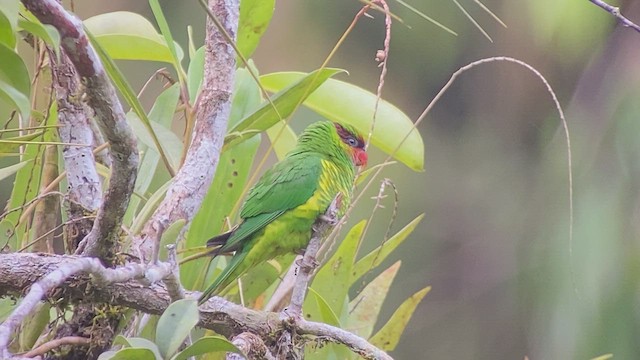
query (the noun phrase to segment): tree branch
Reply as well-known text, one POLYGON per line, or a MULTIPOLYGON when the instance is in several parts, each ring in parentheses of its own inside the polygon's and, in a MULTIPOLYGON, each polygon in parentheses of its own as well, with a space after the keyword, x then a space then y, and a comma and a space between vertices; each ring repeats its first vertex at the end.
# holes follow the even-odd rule
MULTIPOLYGON (((5 349, 12 331, 25 315, 24 310, 33 304, 33 299, 47 294, 54 301, 62 300, 73 303, 107 302, 113 305, 124 306, 150 314, 160 314, 169 306, 171 299, 166 289, 157 282, 147 285, 150 281, 155 281, 171 272, 171 265, 167 263, 158 264, 162 269, 158 274, 139 264, 132 264, 114 269, 105 268, 96 259, 73 256, 21 253, 0 254, 0 296, 19 296, 26 288, 33 287, 11 316, 0 327, 0 345, 4 343, 5 349), (148 276, 146 280, 134 279, 144 275, 148 276), (90 271, 93 275, 79 274, 83 271, 90 271), (58 290, 53 292, 48 291, 57 286, 58 290)), ((265 344, 275 343, 283 332, 298 335, 310 335, 345 345, 365 358, 390 360, 389 356, 360 337, 338 328, 325 324, 300 320, 292 324, 282 320, 279 313, 265 312, 248 309, 219 297, 213 297, 200 307, 200 326, 212 330, 231 339, 244 332, 250 332, 259 336, 265 344)), ((198 293, 187 293, 187 297, 198 297, 198 293)), ((0 358, 8 358, 7 352, 0 353, 0 358)), ((152 266, 151 269, 160 269, 152 266)))
MULTIPOLYGON (((210 19, 207 19, 206 31, 204 77, 202 89, 198 99, 196 121, 190 146, 183 165, 173 180, 165 198, 146 225, 140 237, 136 239, 134 246, 140 249, 145 260, 149 260, 153 255, 154 241, 162 224, 170 224, 180 219, 186 220, 188 224, 198 210, 211 183, 217 167, 230 113, 235 74, 235 53, 232 46, 228 44, 223 35, 215 26, 210 19)), ((209 7, 222 23, 229 34, 235 39, 237 31, 239 7, 238 0, 209 0, 209 7)))
POLYGON ((0 355, 6 358, 10 355, 7 349, 12 332, 34 309, 47 293, 56 288, 72 276, 79 273, 90 273, 97 285, 101 285, 124 282, 135 278, 146 277, 150 283, 158 282, 172 272, 171 264, 165 263, 159 263, 148 268, 138 263, 133 263, 113 269, 105 268, 97 258, 77 257, 69 261, 61 263, 55 270, 50 272, 32 285, 28 293, 20 303, 0 326, 0 355))
MULTIPOLYGON (((90 124, 92 115, 91 109, 80 101, 82 91, 77 73, 63 49, 58 59, 51 49, 49 52, 56 98, 58 106, 58 132, 61 142, 71 144, 94 144, 94 132, 90 124)), ((103 200, 101 181, 96 168, 94 154, 91 147, 62 145, 62 154, 67 172, 68 191, 66 197, 69 201, 65 203, 65 210, 69 219, 77 219, 98 210, 103 200)), ((93 225, 93 219, 85 219, 72 225, 65 229, 67 244, 66 249, 70 252, 74 252, 80 241, 89 234, 93 225)))
POLYGON ((35 15, 42 23, 54 26, 61 34, 61 45, 75 68, 84 86, 88 105, 94 110, 99 128, 111 146, 112 170, 108 189, 90 233, 84 240, 84 255, 100 257, 105 263, 110 263, 112 254, 119 232, 123 216, 128 205, 136 178, 139 159, 136 139, 126 121, 124 111, 100 61, 84 32, 82 22, 74 16, 65 11, 61 4, 54 0, 22 0, 25 7, 35 15))
POLYGON ((588 0, 597 6, 612 14, 623 26, 631 28, 640 33, 640 26, 631 21, 627 18, 621 14, 620 8, 612 6, 600 0, 588 0))

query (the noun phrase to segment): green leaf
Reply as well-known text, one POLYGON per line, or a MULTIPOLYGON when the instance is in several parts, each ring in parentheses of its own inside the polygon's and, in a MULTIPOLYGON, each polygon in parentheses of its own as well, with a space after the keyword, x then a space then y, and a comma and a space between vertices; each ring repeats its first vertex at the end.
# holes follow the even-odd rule
POLYGON ((204 45, 196 51, 194 55, 190 60, 187 75, 187 86, 190 98, 191 104, 194 104, 200 89, 204 76, 204 45))
POLYGON ((38 19, 29 12, 25 12, 24 15, 27 20, 20 18, 18 21, 18 26, 22 29, 43 40, 47 44, 52 47, 56 54, 59 55, 60 43, 60 35, 56 28, 50 25, 45 25, 41 23, 38 19))
MULTIPOLYGON (((329 305, 325 299, 316 291, 310 287, 307 297, 305 300, 305 306, 307 303, 307 301, 314 301, 319 315, 318 320, 324 323, 338 327, 341 327, 339 318, 329 305)), ((305 309, 305 313, 309 310, 305 309)))
POLYGON ((260 39, 268 26, 271 20, 274 10, 275 4, 275 0, 242 0, 240 3, 240 11, 237 38, 237 45, 242 55, 247 59, 251 56, 258 44, 260 39))
POLYGON ((21 329, 19 332, 19 342, 21 351, 27 351, 32 348, 42 333, 42 332, 49 323, 50 315, 49 311, 51 307, 49 303, 39 303, 31 314, 25 319, 21 325, 21 329))
MULTIPOLYGON (((265 102, 257 111, 246 117, 230 130, 231 133, 240 133, 250 131, 263 131, 274 125, 279 121, 291 115, 295 109, 323 83, 329 78, 345 70, 326 68, 325 69, 317 70, 299 79, 295 83, 292 81, 289 87, 284 88, 272 97, 272 101, 277 111, 273 107, 271 103, 265 102)), ((233 134, 225 136, 225 147, 243 140, 233 134)), ((253 137, 252 133, 244 138, 253 137)))
POLYGON ((273 148, 278 160, 282 160, 295 146, 297 142, 297 137, 296 135, 289 125, 284 122, 286 121, 278 121, 275 125, 266 130, 268 136, 272 144, 273 148))
POLYGON ((0 0, 0 44, 3 44, 10 48, 15 47, 16 42, 15 35, 18 18, 19 1, 15 0, 0 0))
POLYGON ((398 309, 394 313, 386 324, 372 337, 368 340, 371 344, 385 351, 389 351, 394 350, 404 330, 417 306, 425 295, 430 291, 431 287, 427 287, 414 294, 402 303, 398 309))
POLYGON ((30 94, 30 77, 26 67, 21 57, 10 48, 5 45, 0 43, 0 59, 2 59, 2 65, 0 68, 0 98, 6 101, 10 104, 16 107, 24 118, 29 118, 31 107, 29 100, 30 94))
POLYGON ((184 79, 185 75, 180 63, 183 56, 182 49, 178 54, 178 47, 173 40, 173 37, 171 33, 167 22, 160 5, 158 0, 149 0, 150 6, 163 36, 171 55, 173 65, 177 72, 180 80, 180 83, 184 83, 184 79))
POLYGON ((421 214, 390 238, 386 242, 363 257, 355 264, 352 271, 350 283, 354 283, 367 272, 376 267, 411 234, 423 218, 425 214, 421 214))
POLYGON ((122 345, 128 348, 141 349, 150 351, 153 356, 149 359, 156 359, 160 360, 164 358, 161 355, 157 345, 153 342, 147 339, 138 337, 125 337, 119 334, 114 340, 113 345, 122 345))
MULTIPOLYGON (((305 100, 304 105, 332 121, 350 124, 366 136, 370 130, 377 95, 349 83, 333 79, 329 79, 320 86, 305 100)), ((423 171, 424 161, 424 147, 421 135, 413 126, 411 119, 399 109, 387 101, 381 100, 379 104, 374 131, 371 141, 376 147, 389 154, 415 171, 423 171)), ((309 76, 305 73, 291 72, 281 72, 260 76, 261 84, 270 92, 280 91, 309 76)))
MULTIPOLYGON (((180 92, 179 84, 175 84, 165 90, 157 97, 153 107, 149 113, 149 120, 166 128, 170 129, 180 92)), ((157 178, 156 173, 160 159, 159 154, 154 150, 149 150, 155 147, 148 148, 143 144, 138 143, 138 147, 142 154, 141 162, 135 186, 135 193, 140 194, 146 194, 149 190, 152 184, 153 180, 157 178)), ((141 201, 140 197, 134 196, 131 200, 125 216, 125 223, 130 224, 132 219, 136 212, 141 201)))
POLYGON ((172 181, 167 181, 155 191, 151 197, 147 201, 136 217, 131 228, 131 234, 136 234, 143 230, 142 229, 146 221, 147 221, 163 199, 168 188, 172 181))
POLYGON ((194 343, 175 355, 171 360, 186 360, 191 357, 213 352, 232 352, 242 354, 241 351, 225 338, 217 336, 206 336, 199 339, 194 343))
POLYGON ((167 308, 159 319, 156 331, 156 343, 160 351, 164 358, 170 358, 179 348, 191 331, 199 321, 199 314, 196 300, 188 299, 183 299, 174 302, 167 308))
MULTIPOLYGON (((181 155, 184 147, 181 139, 169 129, 155 122, 149 122, 153 132, 157 138, 164 153, 166 154, 171 167, 175 169, 179 167, 181 159, 181 155)), ((133 131, 139 140, 148 147, 148 150, 157 152, 154 140, 143 121, 133 111, 126 114, 127 120, 133 131)))
POLYGON ((354 225, 344 239, 335 253, 320 269, 315 277, 311 286, 314 290, 323 295, 330 308, 337 314, 341 314, 350 287, 352 283, 349 281, 357 250, 358 245, 366 224, 366 219, 354 225))
MULTIPOLYGON (((26 203, 32 200, 38 194, 40 187, 40 174, 42 169, 41 162, 43 152, 46 147, 39 144, 27 143, 24 151, 22 155, 22 159, 25 164, 17 171, 11 193, 7 208, 10 209, 21 207, 26 203)), ((19 225, 19 220, 22 214, 21 210, 9 213, 5 218, 0 221, 0 226, 3 230, 0 243, 8 240, 7 244, 12 250, 16 250, 20 247, 19 245, 28 235, 26 231, 28 224, 24 222, 19 225)), ((50 107, 48 113, 48 117, 45 121, 46 124, 55 126, 57 119, 57 103, 53 102, 50 107)), ((44 134, 39 135, 46 141, 55 139, 55 129, 51 127, 44 130, 44 134)))
POLYGON ((161 360, 161 358, 157 358, 151 350, 144 348, 125 348, 116 352, 114 351, 108 351, 99 355, 98 360, 161 360))
POLYGON ((28 161, 24 161, 19 163, 2 168, 0 168, 0 180, 2 180, 14 174, 18 171, 24 166, 28 163, 28 161))
POLYGON ((132 88, 109 54, 105 50, 93 35, 89 29, 85 29, 86 33, 99 56, 107 73, 114 84, 135 113, 145 126, 154 143, 153 147, 160 155, 163 162, 170 172, 175 173, 166 155, 158 138, 155 133, 150 121, 142 106, 132 88))
POLYGON ((173 47, 168 46, 164 38, 159 34, 148 20, 139 14, 125 11, 118 11, 97 15, 85 20, 84 24, 112 59, 157 61, 173 63, 171 48, 175 48, 178 57, 183 58, 183 52, 175 43, 173 47))
POLYGON ((356 297, 350 304, 350 312, 347 329, 352 332, 364 338, 368 338, 371 334, 378 318, 383 303, 389 291, 389 289, 401 265, 401 261, 398 261, 384 271, 366 286, 356 297))

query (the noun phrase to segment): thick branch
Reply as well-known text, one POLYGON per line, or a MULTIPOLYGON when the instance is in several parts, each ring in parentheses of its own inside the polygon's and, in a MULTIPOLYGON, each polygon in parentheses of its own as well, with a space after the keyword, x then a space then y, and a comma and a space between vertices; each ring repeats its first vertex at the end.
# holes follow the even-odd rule
MULTIPOLYGON (((179 219, 184 219, 189 223, 199 208, 215 173, 227 127, 228 118, 230 113, 232 93, 234 85, 235 65, 235 52, 209 18, 206 27, 204 78, 202 89, 199 97, 198 110, 191 143, 183 165, 173 180, 165 198, 147 224, 136 244, 146 260, 151 258, 157 233, 163 224, 170 224, 179 219)), ((228 33, 235 39, 237 31, 239 6, 238 0, 209 0, 210 9, 222 23, 228 33)))
MULTIPOLYGON (((58 132, 61 142, 68 144, 85 144, 89 145, 94 143, 94 132, 91 126, 92 111, 81 100, 82 91, 78 74, 63 50, 58 60, 52 50, 48 52, 52 67, 53 82, 58 108, 58 132)), ((90 146, 78 146, 62 145, 62 153, 67 173, 68 189, 65 210, 69 219, 75 220, 85 216, 89 213, 94 214, 103 202, 101 182, 96 169, 94 154, 90 146)), ((74 223, 66 228, 67 251, 74 252, 80 241, 89 234, 93 225, 93 219, 85 219, 74 223)))
POLYGON ((82 22, 74 16, 65 11, 61 4, 54 0, 22 0, 23 4, 43 23, 53 25, 60 33, 62 46, 77 72, 84 86, 88 105, 94 110, 99 128, 111 145, 112 171, 108 190, 90 234, 84 240, 85 247, 83 255, 98 256, 109 263, 116 241, 124 214, 131 196, 137 173, 138 158, 136 139, 126 121, 124 111, 99 59, 84 32, 82 22))
MULTIPOLYGON (((150 314, 160 314, 170 305, 170 298, 165 288, 157 283, 149 285, 144 284, 171 273, 171 266, 164 263, 165 269, 161 271, 147 271, 143 266, 136 264, 127 265, 126 270, 104 268, 94 259, 74 256, 44 255, 28 253, 16 253, 12 254, 0 254, 0 296, 19 295, 43 277, 52 280, 47 286, 34 290, 43 296, 62 275, 77 274, 60 283, 58 290, 48 293, 53 300, 62 299, 68 302, 108 302, 113 305, 124 306, 150 314), (95 281, 91 283, 88 275, 78 275, 84 266, 96 271, 95 281), (144 274, 148 277, 154 273, 158 275, 144 281, 126 279, 144 274), (121 283, 112 281, 127 280, 121 283), (76 264, 72 266, 66 263, 76 264)), ((257 335, 266 343, 274 343, 281 333, 292 331, 297 334, 305 334, 320 337, 326 340, 343 344, 362 356, 371 359, 391 359, 387 354, 368 343, 365 339, 330 325, 300 320, 293 323, 283 322, 278 313, 251 310, 218 297, 213 297, 200 307, 200 326, 210 329, 230 338, 247 331, 257 335)), ((11 333, 6 331, 14 328, 19 322, 14 319, 8 324, 1 324, 0 337, 6 342, 11 333)), ((187 293, 187 297, 196 297, 199 295, 187 293)), ((27 302, 26 297, 19 306, 27 302)), ((26 295, 31 299, 37 296, 26 295)))
POLYGON ((90 273, 95 280, 97 285, 104 285, 112 283, 118 283, 145 276, 149 282, 153 283, 162 279, 172 272, 172 266, 167 263, 160 263, 149 268, 137 263, 132 263, 115 269, 105 268, 97 258, 76 257, 60 264, 55 270, 48 273, 32 285, 28 293, 12 313, 0 326, 0 353, 5 359, 9 356, 7 348, 12 332, 34 309, 39 302, 53 289, 59 286, 72 276, 79 273, 90 273))

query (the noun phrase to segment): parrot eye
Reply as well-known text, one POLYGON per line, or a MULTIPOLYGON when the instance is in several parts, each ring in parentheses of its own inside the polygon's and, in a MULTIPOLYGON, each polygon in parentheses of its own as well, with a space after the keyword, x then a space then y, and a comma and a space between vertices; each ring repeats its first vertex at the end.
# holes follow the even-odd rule
POLYGON ((358 145, 358 140, 353 137, 349 137, 346 139, 346 143, 350 146, 353 147, 357 147, 358 145))

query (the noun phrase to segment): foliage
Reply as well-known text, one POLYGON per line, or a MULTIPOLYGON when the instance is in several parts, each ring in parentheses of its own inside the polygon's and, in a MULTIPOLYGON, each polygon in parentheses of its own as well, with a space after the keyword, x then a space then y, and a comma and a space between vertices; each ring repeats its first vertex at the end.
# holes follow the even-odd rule
MULTIPOLYGON (((204 48, 195 44, 192 38, 183 46, 175 42, 158 1, 149 0, 159 32, 150 21, 138 14, 124 11, 100 14, 85 20, 84 25, 113 83, 128 106, 127 119, 137 137, 142 158, 133 197, 125 216, 125 226, 136 235, 164 195, 173 174, 181 165, 191 134, 180 137, 174 130, 184 117, 187 130, 192 124, 203 73, 204 48), (148 112, 115 60, 143 61, 150 66, 168 66, 178 79, 159 93, 148 112)), ((227 229, 233 223, 244 194, 263 166, 263 161, 257 162, 259 146, 266 138, 278 157, 290 150, 297 136, 286 120, 302 105, 329 120, 350 123, 366 134, 372 127, 376 95, 362 88, 334 78, 345 74, 344 70, 324 67, 308 73, 284 72, 258 75, 258 66, 250 61, 238 66, 229 126, 216 175, 200 212, 190 225, 183 241, 178 244, 184 251, 201 247, 207 238, 227 229)), ((32 203, 42 196, 43 182, 42 162, 46 145, 60 145, 55 130, 57 107, 51 100, 44 107, 31 109, 32 100, 48 87, 45 71, 37 71, 30 75, 25 61, 34 51, 15 48, 25 31, 33 35, 32 46, 36 53, 43 52, 44 43, 60 56, 60 36, 51 26, 43 25, 16 1, 2 1, 10 6, 0 8, 0 22, 11 25, 0 33, 0 97, 25 120, 11 123, 11 131, 21 130, 23 135, 0 139, 0 153, 15 156, 15 162, 0 169, 0 179, 15 175, 15 181, 7 209, 16 209, 4 216, 1 223, 0 245, 14 252, 41 240, 34 235, 35 222, 31 222, 32 203)), ((350 329, 378 342, 387 350, 393 350, 416 306, 429 289, 423 289, 414 295, 374 334, 373 329, 380 321, 381 304, 389 290, 399 263, 385 270, 366 287, 360 281, 363 275, 377 270, 384 258, 409 236, 423 216, 419 216, 378 248, 360 258, 358 251, 365 235, 365 220, 352 227, 333 255, 315 277, 304 307, 305 317, 350 329), (376 305, 371 306, 368 294, 376 288, 376 305)), ((197 307, 193 300, 180 300, 172 304, 158 320, 155 328, 142 333, 155 333, 153 338, 117 336, 114 345, 123 346, 120 350, 103 353, 99 359, 164 359, 179 360, 216 351, 239 351, 224 338, 206 335, 194 328, 198 321, 197 307), (178 351, 186 338, 194 339, 192 344, 178 351)), ((380 103, 371 140, 375 147, 416 171, 423 171, 424 149, 422 139, 408 116, 385 100, 380 103)), ((246 304, 258 309, 267 304, 281 277, 291 265, 293 256, 286 256, 259 267, 245 276, 242 288, 234 287, 229 293, 230 298, 238 300, 240 291, 246 304)), ((273 11, 273 2, 242 0, 237 45, 245 58, 251 55, 270 21, 273 11)), ((212 261, 201 259, 181 265, 182 284, 189 290, 202 290, 218 273, 224 258, 212 261)), ((343 348, 331 345, 320 349, 308 348, 310 359, 356 357, 343 348)), ((3 316, 15 305, 3 301, 0 305, 3 316)), ((27 351, 34 344, 34 340, 20 344, 19 351, 27 351)), ((46 310, 42 325, 55 318, 46 310)), ((178 224, 170 230, 175 237, 184 224, 178 224)), ((46 69, 47 63, 37 63, 38 70, 46 69)), ((59 181, 55 189, 62 189, 59 181)))

